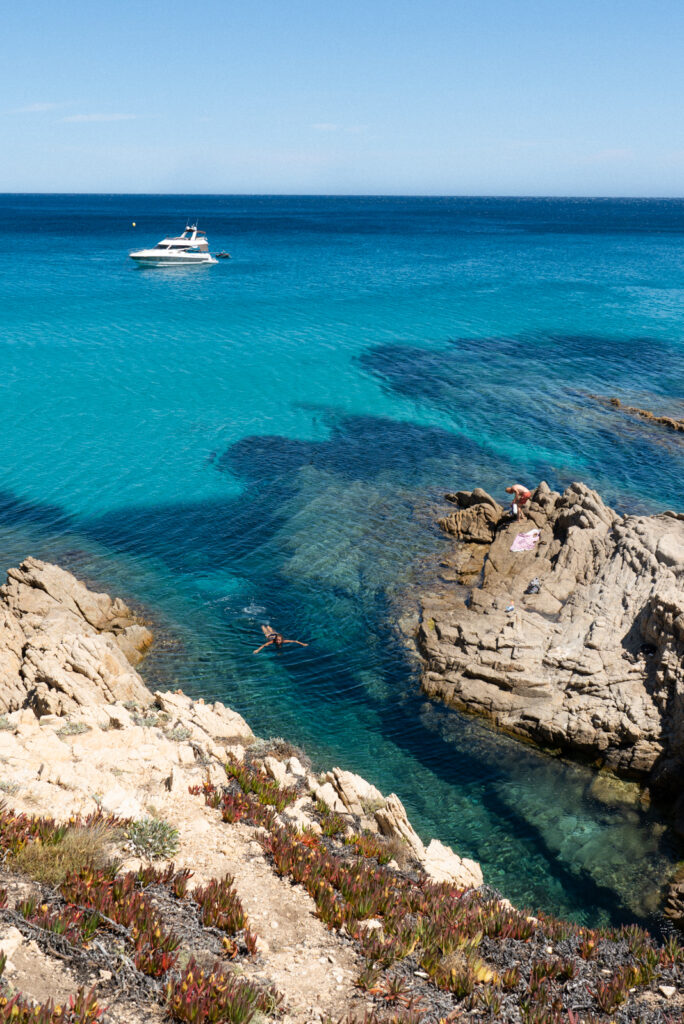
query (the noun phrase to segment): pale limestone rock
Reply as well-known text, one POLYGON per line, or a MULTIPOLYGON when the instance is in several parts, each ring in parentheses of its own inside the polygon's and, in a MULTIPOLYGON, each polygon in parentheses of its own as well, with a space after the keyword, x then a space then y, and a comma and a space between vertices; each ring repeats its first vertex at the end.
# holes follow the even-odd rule
POLYGON ((39 717, 39 724, 41 728, 52 727, 59 728, 64 725, 64 720, 57 715, 51 714, 46 714, 39 717))
POLYGON ((287 762, 288 770, 290 773, 298 778, 303 778, 306 776, 306 772, 299 759, 295 756, 291 756, 287 762))
POLYGON ((284 819, 294 825, 301 831, 308 830, 320 835, 322 831, 320 824, 303 809, 302 803, 310 805, 310 801, 303 801, 299 800, 285 808, 281 815, 284 819))
POLYGON ((453 882, 466 888, 482 886, 484 880, 480 864, 472 860, 460 857, 437 839, 433 839, 425 850, 421 863, 424 870, 435 882, 453 882))
POLYGON ((378 789, 358 775, 335 767, 332 771, 332 783, 335 787, 342 801, 351 813, 361 816, 368 812, 372 813, 378 806, 384 802, 384 798, 378 789))
POLYGON ((351 814, 360 817, 373 813, 376 808, 384 803, 384 798, 378 789, 359 776, 351 772, 336 767, 321 776, 321 782, 332 787, 344 810, 351 814))
POLYGON ((43 781, 57 785, 63 788, 73 790, 80 789, 83 781, 83 773, 79 770, 79 766, 69 763, 51 764, 40 774, 43 781))
POLYGON ((439 524, 446 533, 454 535, 467 542, 474 543, 492 543, 498 522, 503 514, 503 508, 481 489, 477 489, 471 494, 462 491, 455 495, 446 495, 446 499, 460 506, 457 511, 440 520, 439 524))
POLYGON ((316 798, 323 801, 334 813, 347 813, 347 809, 339 797, 336 790, 330 782, 326 782, 321 784, 314 780, 311 790, 316 798))
POLYGON ((205 767, 204 770, 205 775, 209 782, 218 788, 226 784, 226 773, 222 763, 225 758, 221 757, 218 763, 213 763, 205 767))
POLYGON ((425 854, 425 848, 420 838, 410 824, 403 805, 396 794, 390 794, 386 799, 384 806, 375 811, 375 819, 382 835, 400 838, 405 842, 413 855, 418 861, 422 861, 425 854))
POLYGON ((178 745, 177 755, 178 763, 184 766, 194 765, 196 761, 195 751, 190 745, 185 743, 178 745))
POLYGON ((114 785, 102 795, 99 802, 104 812, 124 818, 139 819, 144 816, 144 810, 139 801, 129 791, 120 785, 114 785))
POLYGON ((29 557, 18 569, 9 569, 7 582, 0 590, 0 711, 10 711, 29 703, 41 714, 64 714, 79 708, 121 699, 150 703, 149 693, 123 651, 138 659, 152 640, 152 634, 140 624, 122 601, 91 592, 69 573, 55 566, 29 557))
POLYGON ((248 743, 254 739, 251 729, 238 713, 226 708, 220 701, 208 706, 199 701, 195 701, 181 693, 156 692, 154 696, 157 706, 187 727, 195 727, 214 740, 221 741, 226 745, 228 740, 234 742, 244 741, 248 743))
POLYGON ((151 645, 153 637, 150 631, 140 623, 135 623, 123 629, 117 635, 117 644, 131 666, 136 666, 143 659, 147 648, 151 645))
POLYGON ((0 938, 0 953, 3 953, 7 958, 7 962, 5 966, 5 971, 11 973, 16 969, 11 959, 26 940, 20 931, 15 926, 9 926, 0 938))
POLYGON ((383 932, 383 925, 382 921, 376 918, 366 918, 361 923, 361 927, 368 931, 383 932))
POLYGON ((656 784, 673 785, 684 767, 684 516, 673 513, 651 516, 619 516, 584 484, 572 484, 561 496, 542 482, 525 508, 528 520, 514 523, 485 492, 461 492, 448 498, 459 506, 441 525, 459 541, 451 558, 455 581, 472 586, 468 603, 452 584, 434 588, 422 598, 422 614, 416 642, 423 661, 422 688, 429 696, 488 718, 508 732, 552 748, 593 758, 620 775, 651 778, 656 784), (509 549, 517 533, 539 528, 540 540, 533 551, 513 552, 509 549), (539 594, 524 593, 535 577, 540 583, 539 594))
POLYGON ((57 763, 71 760, 73 756, 73 749, 66 740, 60 739, 52 730, 32 730, 28 732, 25 727, 20 727, 16 734, 21 740, 24 751, 30 756, 45 763, 57 763))
POLYGON ((267 756, 264 760, 264 766, 267 772, 281 787, 285 787, 289 784, 288 773, 286 767, 282 762, 271 756, 267 756))
POLYGON ((113 704, 97 710, 99 711, 98 718, 102 728, 122 730, 130 726, 133 721, 130 711, 119 704, 113 704))

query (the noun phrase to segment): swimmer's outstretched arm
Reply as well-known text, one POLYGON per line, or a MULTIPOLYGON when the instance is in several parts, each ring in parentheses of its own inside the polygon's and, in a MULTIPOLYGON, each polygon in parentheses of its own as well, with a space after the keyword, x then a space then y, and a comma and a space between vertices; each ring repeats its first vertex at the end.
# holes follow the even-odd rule
POLYGON ((308 646, 308 643, 304 643, 296 640, 283 640, 283 644, 289 643, 293 643, 297 644, 301 646, 308 646))
POLYGON ((270 640, 263 644, 255 650, 253 652, 254 654, 258 653, 264 649, 266 647, 273 643, 273 642, 274 641, 270 640))

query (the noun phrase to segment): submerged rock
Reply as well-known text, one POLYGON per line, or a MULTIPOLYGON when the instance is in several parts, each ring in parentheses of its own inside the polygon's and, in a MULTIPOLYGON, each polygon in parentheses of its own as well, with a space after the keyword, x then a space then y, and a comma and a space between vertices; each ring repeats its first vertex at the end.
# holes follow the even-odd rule
POLYGON ((590 395, 590 397, 601 403, 620 410, 625 413, 665 427, 670 430, 677 432, 684 432, 684 419, 655 414, 651 411, 639 407, 624 405, 618 397, 612 397, 608 399, 601 396, 595 395, 590 395))
POLYGON ((621 516, 605 505, 597 493, 576 482, 560 495, 541 482, 525 509, 528 519, 515 522, 485 491, 462 492, 448 497, 458 508, 439 522, 444 531, 459 541, 452 560, 457 582, 422 597, 417 646, 423 660, 422 687, 426 695, 486 717, 511 734, 554 749, 586 758, 619 774, 672 785, 680 778, 684 762, 684 515, 671 512, 653 516, 621 516), (540 537, 531 550, 511 551, 516 535, 537 529, 540 537), (464 600, 463 583, 472 588, 464 600))

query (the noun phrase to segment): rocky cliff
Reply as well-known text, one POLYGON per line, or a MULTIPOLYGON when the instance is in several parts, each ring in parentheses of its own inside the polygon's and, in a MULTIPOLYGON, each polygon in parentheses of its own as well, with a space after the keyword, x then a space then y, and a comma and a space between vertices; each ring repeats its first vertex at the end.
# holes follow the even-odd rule
POLYGON ((620 515, 605 505, 597 493, 577 482, 560 495, 541 482, 525 509, 528 518, 517 522, 483 490, 446 495, 454 508, 439 524, 456 542, 446 560, 448 582, 422 597, 418 649, 423 659, 422 688, 429 696, 486 717, 508 732, 550 748, 581 756, 621 774, 680 788, 684 770, 684 515, 672 512, 652 516, 620 515), (511 550, 516 537, 533 530, 529 550, 511 550))
POLYGON ((0 712, 29 706, 39 714, 63 714, 78 708, 120 700, 150 703, 152 698, 135 668, 152 639, 152 634, 120 599, 112 600, 108 595, 93 593, 69 573, 57 566, 28 557, 18 568, 9 568, 7 583, 0 588, 0 712))

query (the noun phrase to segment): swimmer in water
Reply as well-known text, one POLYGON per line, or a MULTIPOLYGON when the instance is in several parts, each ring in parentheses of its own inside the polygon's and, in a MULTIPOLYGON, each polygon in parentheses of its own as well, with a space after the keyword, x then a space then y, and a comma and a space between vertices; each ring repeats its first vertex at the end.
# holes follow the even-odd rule
POLYGON ((262 625, 262 630, 266 638, 266 642, 256 649, 253 653, 258 653, 272 643, 278 650, 285 644, 297 644, 301 646, 308 646, 308 644, 295 640, 284 639, 283 635, 276 632, 268 625, 262 625))

